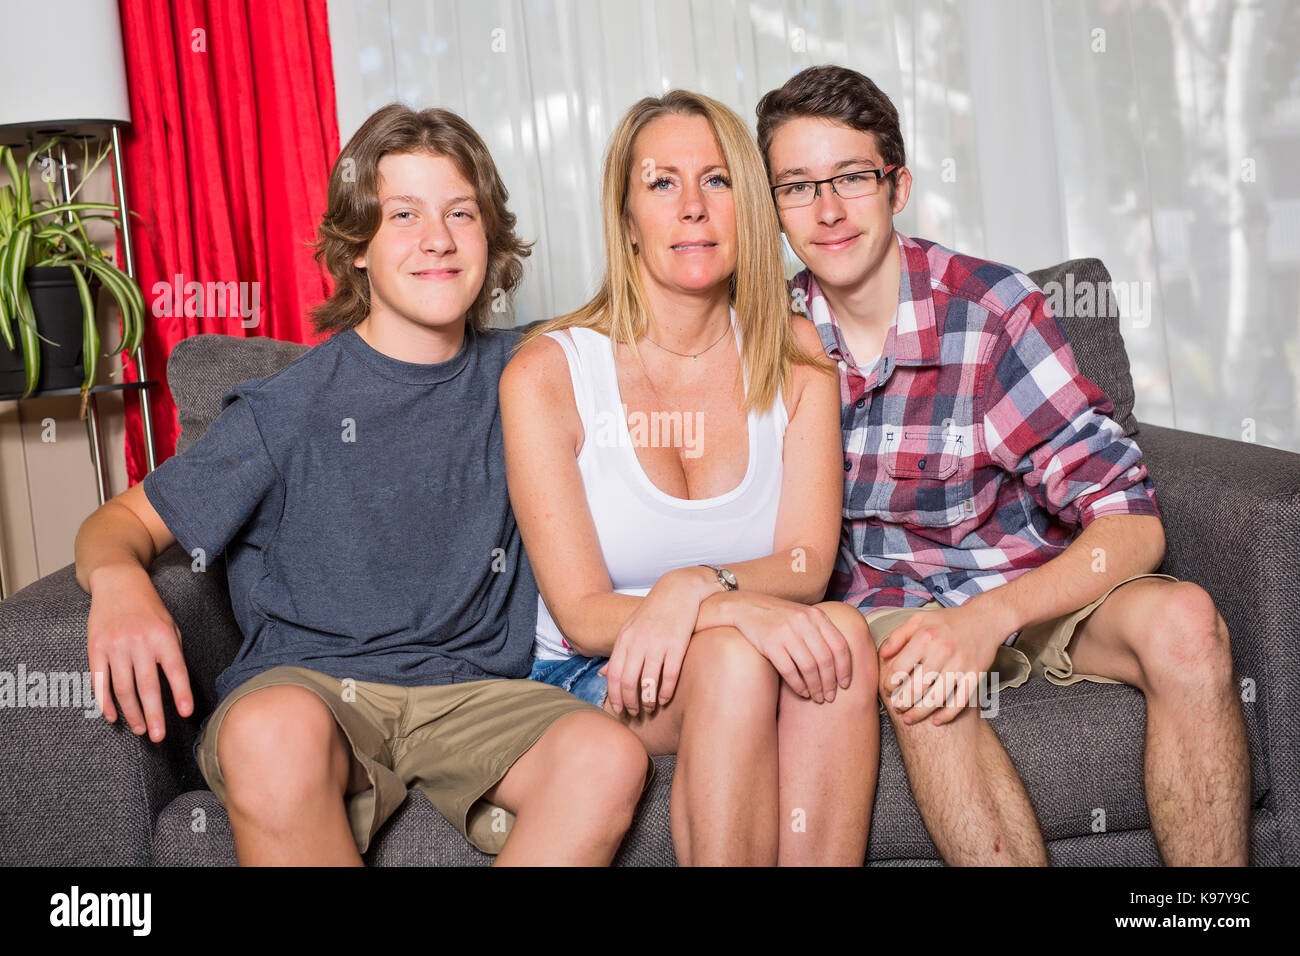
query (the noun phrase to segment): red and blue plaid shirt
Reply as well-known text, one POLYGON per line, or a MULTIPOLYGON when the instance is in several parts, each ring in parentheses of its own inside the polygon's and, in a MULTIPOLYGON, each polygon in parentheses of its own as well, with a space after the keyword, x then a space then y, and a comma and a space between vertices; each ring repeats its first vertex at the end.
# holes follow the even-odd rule
POLYGON ((845 476, 841 541, 827 596, 862 608, 919 606, 932 599, 954 607, 1062 554, 1077 531, 1099 516, 1117 514, 1158 515, 1154 490, 1137 445, 1111 417, 1112 401, 1079 372, 1064 334, 1035 283, 1010 267, 954 253, 934 243, 900 235, 901 277, 898 310, 877 364, 865 373, 854 361, 818 284, 806 269, 791 282, 797 310, 801 299, 840 375, 845 476))

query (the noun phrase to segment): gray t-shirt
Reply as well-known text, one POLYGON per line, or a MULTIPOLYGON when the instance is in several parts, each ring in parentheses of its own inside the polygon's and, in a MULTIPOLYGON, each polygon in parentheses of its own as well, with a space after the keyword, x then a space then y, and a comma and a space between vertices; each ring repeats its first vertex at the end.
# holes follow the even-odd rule
POLYGON ((447 362, 428 365, 400 362, 373 349, 353 330, 337 333, 271 376, 242 383, 223 397, 223 410, 199 441, 143 479, 144 492, 184 549, 209 563, 225 549, 232 605, 245 640, 234 661, 216 682, 219 698, 260 672, 281 665, 297 665, 342 678, 409 686, 528 675, 536 624, 537 591, 507 494, 497 383, 519 333, 507 330, 467 331, 461 351, 447 362))

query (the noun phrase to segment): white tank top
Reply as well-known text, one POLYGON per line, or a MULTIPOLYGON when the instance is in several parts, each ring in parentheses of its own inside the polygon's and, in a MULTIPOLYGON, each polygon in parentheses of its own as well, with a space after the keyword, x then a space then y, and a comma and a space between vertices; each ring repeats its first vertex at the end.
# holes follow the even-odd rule
MULTIPOLYGON (((568 362, 575 400, 585 435, 577 460, 606 568, 616 593, 643 596, 669 570, 701 564, 724 565, 772 555, 782 478, 782 451, 788 417, 780 390, 769 411, 748 413, 748 467, 738 486, 723 494, 705 499, 682 499, 667 494, 654 485, 639 463, 633 444, 673 437, 670 427, 688 451, 701 441, 701 431, 689 414, 674 422, 667 417, 634 412, 629 421, 620 396, 612 339, 585 327, 547 333, 562 345, 568 362)), ((574 655, 540 596, 534 656, 548 661, 574 655)), ((740 336, 732 309, 731 322, 739 350, 740 336)))

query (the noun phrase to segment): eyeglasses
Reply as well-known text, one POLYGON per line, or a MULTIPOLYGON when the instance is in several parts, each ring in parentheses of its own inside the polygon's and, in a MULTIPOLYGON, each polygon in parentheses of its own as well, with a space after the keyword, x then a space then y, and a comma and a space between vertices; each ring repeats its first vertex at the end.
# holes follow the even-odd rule
POLYGON ((878 191, 880 180, 898 168, 898 163, 884 168, 860 170, 821 180, 784 183, 770 188, 778 208, 785 209, 801 207, 811 204, 820 194, 821 185, 830 184, 832 191, 842 199, 852 199, 873 195, 878 191))

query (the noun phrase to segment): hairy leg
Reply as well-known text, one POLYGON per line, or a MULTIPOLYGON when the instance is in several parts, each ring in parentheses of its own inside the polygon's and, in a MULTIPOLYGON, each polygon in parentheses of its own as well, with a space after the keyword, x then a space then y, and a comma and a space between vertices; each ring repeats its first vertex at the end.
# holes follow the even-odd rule
POLYGON ((879 762, 879 713, 877 703, 877 654, 862 614, 855 608, 837 601, 818 604, 848 641, 853 662, 852 682, 847 689, 837 688, 834 700, 821 704, 799 696, 782 681, 778 716, 780 826, 778 862, 782 865, 836 865, 861 866, 864 862, 879 762))
POLYGON ((1025 788, 995 732, 976 707, 966 707, 951 723, 935 727, 929 718, 908 726, 889 702, 889 692, 880 688, 897 737, 911 788, 925 825, 944 860, 950 865, 1047 865, 1046 848, 1025 788))
POLYGON ((568 714, 555 721, 486 794, 489 800, 515 814, 515 823, 495 864, 500 865, 609 865, 630 826, 647 771, 647 752, 634 734, 602 714, 588 711, 568 714))
POLYGON ((1067 648, 1077 672, 1109 677, 1139 688, 1146 696, 1147 718, 1145 765, 1147 803, 1153 831, 1163 859, 1169 865, 1244 865, 1248 864, 1251 774, 1245 727, 1233 674, 1227 627, 1207 593, 1196 584, 1142 578, 1119 587, 1079 626, 1067 648))
POLYGON ((327 705, 312 691, 292 685, 275 685, 256 690, 233 703, 220 725, 217 748, 238 860, 241 865, 363 865, 348 823, 344 797, 370 787, 368 776, 352 755, 350 745, 327 705))
POLYGON ((670 816, 675 852, 681 865, 771 865, 777 861, 777 702, 779 675, 735 627, 704 628, 694 634, 683 662, 677 690, 668 704, 632 718, 619 718, 634 731, 651 754, 677 754, 670 803, 670 816))

